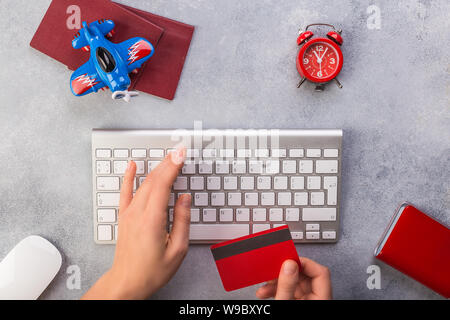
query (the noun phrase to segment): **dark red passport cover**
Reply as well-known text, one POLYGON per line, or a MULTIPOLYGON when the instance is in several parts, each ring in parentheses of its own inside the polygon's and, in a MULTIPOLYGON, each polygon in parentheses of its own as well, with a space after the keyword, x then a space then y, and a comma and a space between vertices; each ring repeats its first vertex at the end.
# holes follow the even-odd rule
POLYGON ((169 100, 173 100, 175 95, 190 45, 195 27, 141 10, 117 3, 114 4, 119 7, 127 9, 134 13, 163 28, 164 31, 154 55, 151 59, 151 63, 144 65, 144 72, 138 73, 138 81, 130 88, 152 94, 169 100))
POLYGON ((301 264, 289 230, 287 225, 276 228, 213 245, 211 249, 220 276, 224 287, 226 291, 231 291, 278 278, 283 262, 290 259, 296 261, 300 268, 301 264))
POLYGON ((403 204, 394 217, 376 249, 375 254, 377 258, 418 281, 447 298, 450 298, 450 229, 409 204, 403 204))
POLYGON ((103 18, 113 20, 115 24, 115 34, 110 40, 115 43, 119 43, 134 37, 143 37, 147 39, 157 48, 159 40, 164 30, 160 27, 144 19, 130 11, 115 5, 110 0, 53 0, 50 5, 35 34, 29 45, 60 62, 68 66, 69 69, 75 70, 83 64, 89 59, 89 53, 79 50, 72 49, 72 40, 77 31, 76 29, 69 29, 67 26, 67 21, 72 14, 68 8, 74 5, 78 6, 80 10, 80 20, 85 21, 89 23, 103 18))

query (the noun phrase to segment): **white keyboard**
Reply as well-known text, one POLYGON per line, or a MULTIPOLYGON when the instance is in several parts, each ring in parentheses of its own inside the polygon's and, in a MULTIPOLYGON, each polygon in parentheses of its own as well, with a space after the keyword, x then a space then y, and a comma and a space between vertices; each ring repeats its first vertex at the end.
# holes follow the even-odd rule
POLYGON ((117 216, 122 179, 129 160, 135 161, 137 165, 136 190, 151 170, 181 142, 187 147, 187 158, 180 174, 173 186, 168 209, 168 229, 172 227, 174 202, 181 193, 192 193, 192 200, 190 236, 191 243, 212 243, 231 239, 286 224, 289 226, 294 242, 305 242, 328 243, 337 241, 339 228, 339 203, 341 179, 342 130, 205 130, 201 131, 183 130, 93 130, 92 141, 94 227, 95 241, 100 244, 114 244, 118 237, 117 216))

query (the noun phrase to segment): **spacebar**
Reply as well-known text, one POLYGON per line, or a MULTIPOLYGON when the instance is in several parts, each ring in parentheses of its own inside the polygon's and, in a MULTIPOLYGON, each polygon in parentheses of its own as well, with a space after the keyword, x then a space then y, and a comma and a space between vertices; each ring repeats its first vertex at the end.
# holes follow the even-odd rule
POLYGON ((190 240, 225 240, 232 239, 243 236, 249 235, 249 225, 247 224, 191 224, 190 229, 190 240))

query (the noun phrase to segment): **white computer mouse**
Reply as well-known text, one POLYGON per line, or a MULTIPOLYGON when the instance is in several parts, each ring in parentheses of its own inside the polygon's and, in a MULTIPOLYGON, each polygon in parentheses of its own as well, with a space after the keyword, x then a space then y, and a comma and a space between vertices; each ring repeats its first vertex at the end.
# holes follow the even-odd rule
POLYGON ((18 243, 7 255, 0 264, 0 300, 34 300, 38 298, 54 278, 60 269, 62 262, 62 256, 55 246, 45 239, 39 236, 29 236, 18 243))

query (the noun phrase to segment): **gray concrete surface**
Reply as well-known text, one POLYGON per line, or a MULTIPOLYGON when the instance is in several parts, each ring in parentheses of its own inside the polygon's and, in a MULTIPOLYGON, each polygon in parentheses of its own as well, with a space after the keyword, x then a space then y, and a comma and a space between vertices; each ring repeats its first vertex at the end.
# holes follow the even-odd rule
MULTIPOLYGON (((293 1, 203 1, 199 0, 155 1, 122 1, 140 8, 197 26, 175 101, 170 102, 143 94, 129 105, 112 101, 107 92, 80 98, 72 96, 68 84, 70 73, 67 68, 29 47, 29 43, 51 0, 25 1, 1 1, 0 40, 1 75, 0 80, 0 164, 0 257, 4 256, 18 241, 31 234, 39 234, 53 242, 63 252, 64 262, 60 273, 41 298, 46 299, 78 299, 110 265, 113 259, 114 247, 94 245, 92 233, 90 135, 92 128, 191 128, 195 120, 202 120, 206 128, 341 128, 345 130, 344 147, 341 240, 335 245, 302 245, 297 247, 300 253, 331 267, 334 297, 338 299, 440 299, 438 295, 397 271, 373 259, 373 249, 398 204, 406 199, 448 225, 450 221, 450 46, 449 1, 354 1, 293 1), (296 88, 299 77, 295 68, 296 40, 298 27, 317 21, 335 24, 343 28, 345 65, 339 79, 345 87, 340 91, 333 83, 322 93, 315 93, 311 84, 296 88), (373 264, 381 266, 381 290, 368 290, 366 268, 373 264), (68 290, 66 268, 77 264, 81 271, 81 290, 68 290), (369 29, 367 7, 374 4, 381 9, 381 29, 369 29)), ((207 246, 192 246, 176 277, 153 298, 160 299, 233 299, 254 298, 254 287, 227 294, 223 289, 207 246)))

